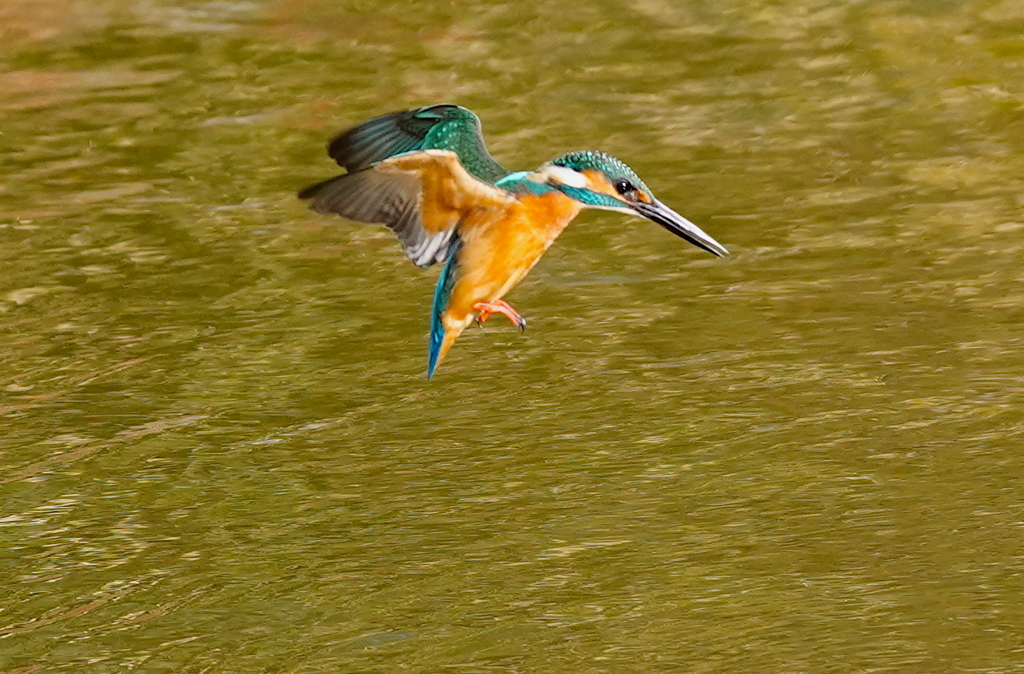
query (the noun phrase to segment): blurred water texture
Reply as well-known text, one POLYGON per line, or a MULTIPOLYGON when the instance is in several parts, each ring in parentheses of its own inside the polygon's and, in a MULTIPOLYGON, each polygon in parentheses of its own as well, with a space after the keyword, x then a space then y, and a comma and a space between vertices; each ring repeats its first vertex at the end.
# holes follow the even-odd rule
POLYGON ((858 1, 411 2, 88 0, 0 0, 0 324, 4 343, 0 381, 0 672, 35 672, 1021 672, 1024 668, 1022 249, 1024 186, 1024 1, 858 1), (394 109, 454 101, 479 113, 493 154, 511 169, 531 168, 569 149, 601 148, 631 163, 660 197, 734 251, 717 261, 650 224, 611 214, 584 214, 510 298, 531 323, 525 336, 499 323, 465 334, 434 381, 424 380, 427 314, 435 271, 415 270, 386 231, 308 213, 293 191, 334 171, 322 145, 336 130, 394 109))

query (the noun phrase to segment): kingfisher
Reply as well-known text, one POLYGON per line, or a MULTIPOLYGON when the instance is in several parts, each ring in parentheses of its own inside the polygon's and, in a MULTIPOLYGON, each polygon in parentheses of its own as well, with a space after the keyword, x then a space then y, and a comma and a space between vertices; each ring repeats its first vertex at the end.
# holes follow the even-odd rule
POLYGON ((317 213, 340 215, 355 222, 384 224, 396 235, 408 258, 419 267, 443 264, 434 292, 431 312, 427 377, 431 378, 461 333, 473 322, 482 324, 493 314, 501 314, 523 331, 527 321, 502 298, 525 276, 564 229, 582 210, 590 208, 614 211, 645 218, 702 249, 720 257, 729 251, 691 222, 661 202, 629 166, 604 152, 589 150, 568 152, 531 171, 510 172, 495 161, 485 147, 480 121, 472 111, 458 105, 440 104, 386 114, 344 131, 328 142, 328 154, 347 172, 302 189, 298 194, 317 213))

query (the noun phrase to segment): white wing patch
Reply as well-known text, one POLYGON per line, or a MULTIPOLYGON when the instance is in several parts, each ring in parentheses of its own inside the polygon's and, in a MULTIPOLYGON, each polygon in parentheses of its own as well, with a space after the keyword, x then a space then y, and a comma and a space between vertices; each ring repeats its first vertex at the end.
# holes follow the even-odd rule
POLYGON ((505 191, 483 181, 470 174, 461 163, 456 153, 446 150, 429 149, 397 155, 377 163, 373 169, 379 173, 413 177, 416 182, 416 224, 399 231, 395 228, 409 258, 418 265, 425 266, 446 259, 453 239, 462 220, 471 212, 481 207, 507 209, 515 203, 514 197, 505 191))
POLYGON ((404 153, 380 161, 370 167, 335 177, 304 189, 300 194, 301 198, 311 200, 311 209, 321 213, 335 213, 359 222, 384 224, 395 233, 408 257, 417 265, 426 266, 447 259, 459 225, 474 212, 487 211, 488 217, 499 218, 515 205, 516 199, 512 194, 477 178, 467 171, 453 151, 431 149, 404 153))
POLYGON ((406 254, 414 264, 423 267, 438 262, 442 262, 447 258, 448 246, 455 232, 455 228, 444 230, 434 235, 425 237, 415 242, 409 241, 405 247, 406 254))

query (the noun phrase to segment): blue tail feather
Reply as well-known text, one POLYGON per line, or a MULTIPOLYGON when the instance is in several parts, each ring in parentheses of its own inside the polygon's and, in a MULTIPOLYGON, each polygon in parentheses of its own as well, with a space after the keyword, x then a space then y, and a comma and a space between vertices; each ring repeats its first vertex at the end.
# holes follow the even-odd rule
POLYGON ((444 335, 444 328, 442 320, 442 315, 447 306, 457 275, 458 261, 458 255, 462 244, 456 234, 452 240, 449 249, 448 258, 441 272, 436 285, 432 304, 427 379, 431 378, 436 368, 444 335))

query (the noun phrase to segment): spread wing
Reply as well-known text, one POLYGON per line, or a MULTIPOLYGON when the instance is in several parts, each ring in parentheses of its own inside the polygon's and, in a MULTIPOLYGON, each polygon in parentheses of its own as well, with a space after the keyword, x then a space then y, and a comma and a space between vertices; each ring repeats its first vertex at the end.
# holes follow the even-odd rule
POLYGON ((358 171, 396 155, 409 152, 432 149, 450 150, 455 152, 467 170, 481 179, 493 182, 509 173, 495 162, 486 149, 482 135, 480 122, 475 114, 463 107, 450 104, 441 104, 391 113, 368 121, 341 133, 328 144, 328 153, 338 164, 352 172, 358 171))
POLYGON ((422 108, 395 112, 375 118, 341 133, 328 143, 328 155, 341 166, 352 172, 361 170, 397 154, 424 149, 423 145, 431 129, 443 120, 441 113, 446 106, 433 106, 422 108))
POLYGON ((334 213, 359 222, 385 224, 396 234, 407 256, 418 266, 427 266, 447 259, 457 225, 474 209, 495 209, 497 218, 516 202, 511 194, 476 178, 468 172, 454 152, 445 150, 424 150, 391 157, 364 169, 333 178, 309 187, 299 193, 299 198, 311 200, 311 209, 321 213, 334 213))

